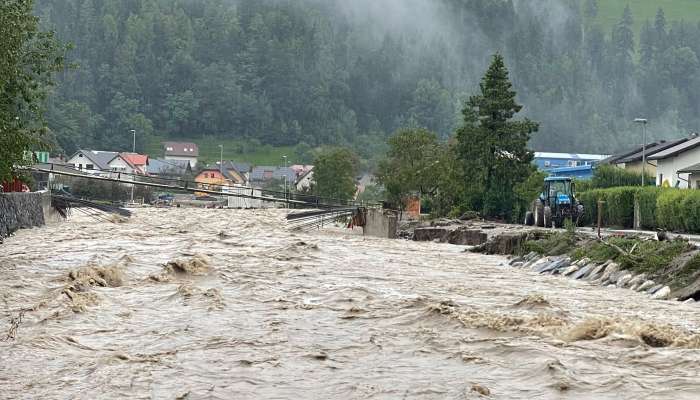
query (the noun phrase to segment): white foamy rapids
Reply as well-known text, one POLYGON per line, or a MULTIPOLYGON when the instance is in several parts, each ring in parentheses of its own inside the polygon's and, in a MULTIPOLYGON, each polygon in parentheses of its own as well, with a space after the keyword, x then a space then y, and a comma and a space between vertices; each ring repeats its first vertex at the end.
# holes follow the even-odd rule
POLYGON ((355 231, 336 229, 299 233, 286 230, 283 210, 138 209, 128 222, 102 223, 75 214, 69 222, 19 232, 0 248, 0 398, 87 399, 102 398, 311 399, 401 398, 608 399, 696 399, 700 389, 696 367, 700 361, 700 306, 653 300, 630 290, 602 288, 585 283, 502 266, 504 258, 466 253, 460 246, 367 238, 355 231))

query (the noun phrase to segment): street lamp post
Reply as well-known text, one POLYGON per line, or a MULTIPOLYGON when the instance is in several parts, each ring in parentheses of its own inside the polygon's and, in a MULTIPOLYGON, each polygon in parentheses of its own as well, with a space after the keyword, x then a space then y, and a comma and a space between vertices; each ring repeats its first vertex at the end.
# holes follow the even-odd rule
POLYGON ((287 156, 283 155, 285 171, 284 169, 284 186, 285 200, 287 209, 289 205, 288 200, 288 192, 287 194, 288 188, 288 182, 287 172, 286 167, 287 169, 287 156))
POLYGON ((223 144, 222 146, 221 144, 217 146, 220 148, 220 172, 223 177, 223 144))
POLYGON ((641 118, 636 118, 633 122, 642 124, 643 132, 642 156, 642 177, 641 186, 643 187, 645 185, 645 181, 646 175, 645 177, 646 157, 646 141, 647 143, 646 135, 646 131, 647 119, 641 118))
MULTIPOLYGON (((134 185, 133 181, 135 181, 135 177, 136 176, 132 175, 131 198, 131 204, 134 204, 134 185)), ((132 153, 136 154, 135 153, 135 148, 136 134, 136 130, 132 129, 131 132, 133 136, 132 153)))

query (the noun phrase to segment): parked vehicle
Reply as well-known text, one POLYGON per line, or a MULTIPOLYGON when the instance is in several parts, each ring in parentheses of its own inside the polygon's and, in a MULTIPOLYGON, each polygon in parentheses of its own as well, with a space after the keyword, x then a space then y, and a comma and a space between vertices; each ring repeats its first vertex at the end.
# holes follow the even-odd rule
POLYGON ((583 207, 575 197, 575 184, 570 177, 547 177, 544 181, 543 190, 540 194, 537 199, 533 201, 532 209, 526 213, 525 221, 525 225, 551 228, 552 227, 559 228, 564 225, 564 221, 568 219, 577 224, 579 218, 583 213, 583 207))

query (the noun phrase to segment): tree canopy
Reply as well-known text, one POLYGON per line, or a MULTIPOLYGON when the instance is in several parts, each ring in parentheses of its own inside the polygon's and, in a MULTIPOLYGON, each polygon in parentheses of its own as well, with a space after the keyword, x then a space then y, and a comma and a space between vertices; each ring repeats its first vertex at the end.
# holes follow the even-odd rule
POLYGON ((47 28, 54 30, 61 39, 76 44, 69 59, 80 67, 62 74, 48 104, 48 120, 58 151, 71 152, 80 146, 129 150, 130 128, 139 130, 137 149, 141 150, 149 135, 193 139, 205 135, 256 140, 269 145, 350 145, 364 160, 384 150, 384 139, 401 127, 422 127, 436 133, 441 140, 448 138, 459 124, 461 101, 477 87, 490 55, 497 51, 507 57, 520 102, 528 105, 525 115, 541 123, 541 129, 530 141, 537 150, 608 153, 639 142, 639 130, 631 121, 640 115, 648 118, 656 139, 676 137, 698 129, 700 118, 697 107, 700 90, 700 25, 681 21, 668 21, 662 11, 636 35, 630 7, 609 31, 597 24, 598 0, 556 2, 556 10, 527 1, 479 0, 417 0, 412 2, 363 0, 291 1, 267 0, 144 0, 122 1, 90 0, 37 0, 36 14, 47 28))
POLYGON ((314 161, 314 166, 312 182, 313 191, 315 195, 329 199, 348 200, 353 199, 356 191, 356 179, 358 171, 358 160, 356 155, 350 150, 346 148, 334 148, 330 149, 326 149, 319 154, 314 161))
POLYGON ((12 179, 14 167, 26 164, 28 160, 25 154, 40 145, 40 136, 43 126, 43 101, 46 87, 51 83, 51 74, 61 68, 63 63, 60 48, 51 33, 39 31, 38 20, 33 14, 33 0, 8 0, 0 3, 0 69, 0 182, 12 179))
POLYGON ((522 106, 517 103, 502 55, 496 54, 480 85, 480 93, 470 97, 463 111, 464 123, 458 130, 456 135, 458 143, 457 152, 464 169, 464 175, 469 182, 466 192, 470 208, 482 211, 484 215, 510 218, 515 200, 514 186, 525 180, 532 172, 532 163, 533 153, 526 148, 531 134, 538 129, 538 124, 527 119, 513 120, 514 115, 522 110, 522 106))

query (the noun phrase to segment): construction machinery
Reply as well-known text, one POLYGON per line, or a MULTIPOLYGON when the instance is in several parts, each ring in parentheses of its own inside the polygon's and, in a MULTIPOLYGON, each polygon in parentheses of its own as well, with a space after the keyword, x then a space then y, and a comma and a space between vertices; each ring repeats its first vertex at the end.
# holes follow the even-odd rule
POLYGON ((563 177, 551 176, 544 179, 543 191, 539 194, 538 198, 533 201, 531 211, 526 212, 525 225, 551 228, 550 227, 560 228, 564 225, 564 221, 568 219, 577 225, 579 217, 583 214, 583 207, 578 201, 575 196, 575 184, 570 177, 563 177))

